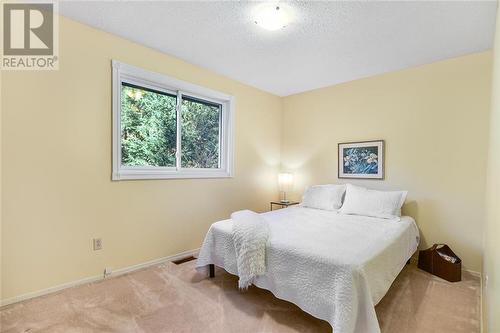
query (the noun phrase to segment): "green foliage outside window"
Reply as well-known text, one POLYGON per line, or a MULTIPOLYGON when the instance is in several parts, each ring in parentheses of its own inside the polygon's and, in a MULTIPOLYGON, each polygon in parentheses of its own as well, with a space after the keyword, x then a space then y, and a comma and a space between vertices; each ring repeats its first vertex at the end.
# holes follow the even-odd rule
POLYGON ((122 105, 121 116, 122 138, 122 165, 129 166, 146 166, 175 167, 176 139, 176 96, 167 95, 147 90, 145 90, 122 85, 122 105))
MULTIPOLYGON (((143 89, 123 84, 121 93, 122 165, 127 166, 143 166, 176 167, 176 108, 177 96, 143 89)), ((219 168, 220 106, 189 99, 182 100, 181 145, 182 156, 181 163, 184 168, 219 168)))
POLYGON ((181 141, 181 149, 182 153, 181 158, 182 167, 193 168, 218 168, 219 154, 219 121, 220 107, 212 105, 189 100, 183 100, 182 104, 181 141))

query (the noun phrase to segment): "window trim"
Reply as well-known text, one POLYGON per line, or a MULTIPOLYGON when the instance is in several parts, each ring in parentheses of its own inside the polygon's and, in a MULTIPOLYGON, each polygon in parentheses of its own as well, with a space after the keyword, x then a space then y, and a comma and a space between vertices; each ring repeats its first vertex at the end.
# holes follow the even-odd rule
POLYGON ((112 154, 112 180, 166 179, 207 178, 233 178, 234 168, 234 97, 226 94, 158 73, 146 70, 114 60, 112 60, 112 154), (121 161, 121 86, 124 81, 128 83, 163 92, 177 96, 177 140, 176 167, 132 166, 122 166, 121 161), (221 105, 221 119, 219 153, 219 168, 180 168, 181 156, 180 126, 182 119, 180 114, 183 95, 219 104, 221 105))

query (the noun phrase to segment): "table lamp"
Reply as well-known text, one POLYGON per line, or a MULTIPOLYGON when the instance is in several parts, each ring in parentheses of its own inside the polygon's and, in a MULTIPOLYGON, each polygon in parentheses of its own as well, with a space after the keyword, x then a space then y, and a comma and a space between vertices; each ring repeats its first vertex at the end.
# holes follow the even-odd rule
POLYGON ((289 201, 286 196, 287 192, 291 191, 293 186, 293 174, 289 173, 279 173, 278 178, 279 188, 280 192, 283 192, 283 197, 280 201, 283 203, 288 203, 289 201))

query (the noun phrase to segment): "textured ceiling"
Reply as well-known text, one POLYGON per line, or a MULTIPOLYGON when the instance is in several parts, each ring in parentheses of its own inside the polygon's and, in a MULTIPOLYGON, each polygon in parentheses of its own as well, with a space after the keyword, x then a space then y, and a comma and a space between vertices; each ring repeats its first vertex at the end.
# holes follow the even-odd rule
POLYGON ((362 1, 336 2, 288 2, 295 14, 295 20, 284 29, 270 32, 254 24, 251 14, 257 3, 253 2, 227 2, 99 1, 73 1, 60 3, 60 14, 172 55, 244 83, 281 96, 292 94, 382 73, 485 50, 492 47, 495 21, 496 1, 467 1, 445 2, 441 1, 389 2, 362 1))

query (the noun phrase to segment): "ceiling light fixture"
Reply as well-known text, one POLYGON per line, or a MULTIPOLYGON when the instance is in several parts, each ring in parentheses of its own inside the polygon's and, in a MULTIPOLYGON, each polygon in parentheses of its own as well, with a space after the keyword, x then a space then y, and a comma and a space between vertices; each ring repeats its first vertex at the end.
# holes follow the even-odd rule
POLYGON ((274 31, 286 27, 291 20, 291 10, 285 5, 276 4, 270 3, 266 3, 257 7, 255 11, 255 24, 256 24, 267 30, 274 31))

